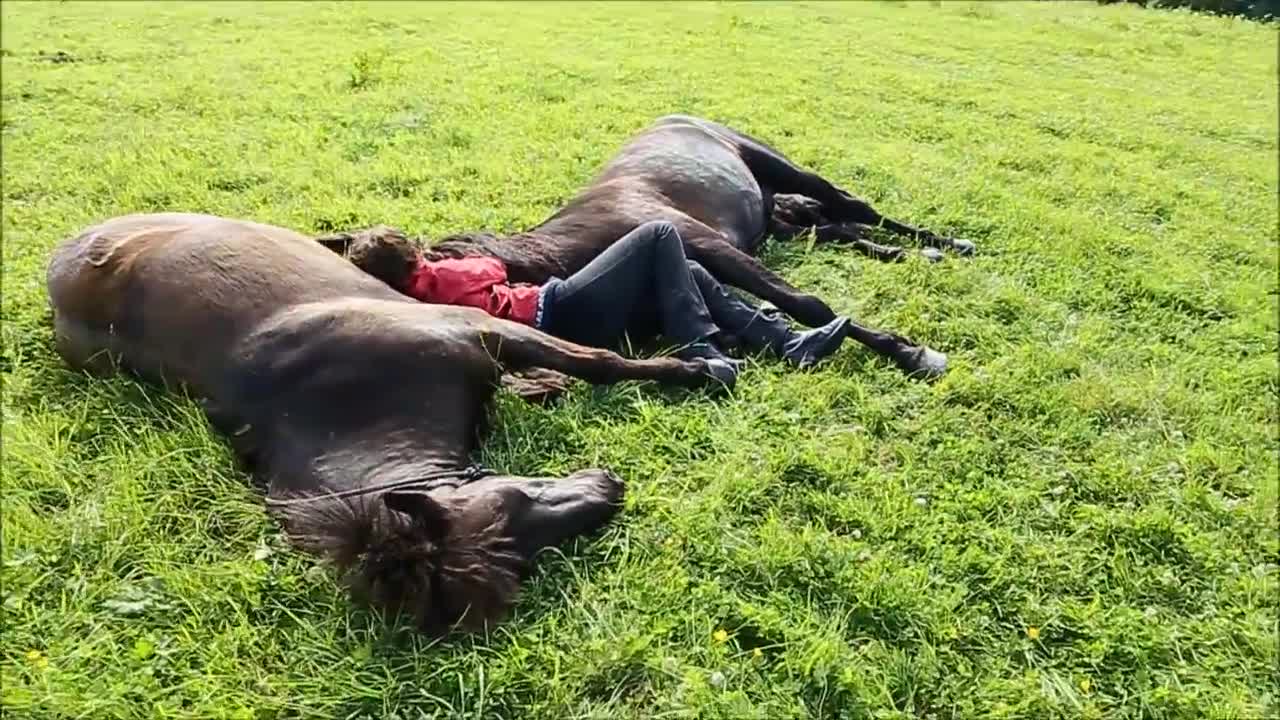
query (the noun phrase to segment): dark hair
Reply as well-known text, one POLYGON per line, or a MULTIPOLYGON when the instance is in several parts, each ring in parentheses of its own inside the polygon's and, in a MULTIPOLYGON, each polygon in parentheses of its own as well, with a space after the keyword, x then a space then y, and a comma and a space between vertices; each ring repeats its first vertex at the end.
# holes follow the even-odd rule
POLYGON ((416 266, 420 252, 418 244, 399 230, 385 226, 377 226, 354 234, 347 252, 348 259, 359 268, 398 290, 404 291, 416 266))

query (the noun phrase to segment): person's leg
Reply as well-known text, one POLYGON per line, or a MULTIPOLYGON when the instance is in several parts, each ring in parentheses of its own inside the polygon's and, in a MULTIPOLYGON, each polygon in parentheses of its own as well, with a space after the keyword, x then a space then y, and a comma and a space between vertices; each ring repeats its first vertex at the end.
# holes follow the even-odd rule
POLYGON ((691 272, 683 241, 674 225, 666 222, 651 223, 655 238, 653 262, 651 269, 654 295, 659 307, 663 334, 669 339, 679 344, 685 345, 710 342, 720 331, 691 272))
POLYGON ((628 319, 641 303, 657 304, 661 331, 669 340, 681 345, 705 342, 718 331, 688 269, 680 236, 669 222, 648 222, 634 229, 569 278, 551 283, 544 301, 545 331, 584 345, 604 346, 616 342, 622 335, 628 319))
POLYGON ((705 302, 714 323, 724 331, 734 335, 738 329, 744 328, 754 320, 760 311, 733 294, 699 263, 689 259, 686 263, 688 270, 705 302))
POLYGON ((801 367, 813 364, 837 351, 848 332, 849 319, 838 317, 825 325, 803 332, 795 332, 785 318, 775 311, 770 312, 754 307, 731 293, 704 268, 694 261, 687 261, 689 271, 705 301, 715 323, 726 332, 734 335, 747 350, 753 352, 768 350, 785 360, 801 367))
POLYGON ((594 347, 611 347, 619 341, 627 326, 628 320, 640 298, 650 292, 650 277, 647 270, 652 252, 652 236, 638 228, 613 244, 578 271, 566 278, 555 278, 546 283, 543 300, 543 318, 540 328, 553 335, 577 343, 594 347))

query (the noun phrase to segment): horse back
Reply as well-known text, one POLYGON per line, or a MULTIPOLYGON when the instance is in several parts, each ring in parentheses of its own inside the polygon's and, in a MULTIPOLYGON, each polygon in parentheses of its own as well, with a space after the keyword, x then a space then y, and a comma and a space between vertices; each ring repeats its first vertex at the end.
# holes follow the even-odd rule
POLYGON ((102 369, 120 364, 151 379, 174 380, 207 392, 228 347, 270 315, 289 305, 348 295, 394 298, 401 296, 310 239, 286 229, 243 220, 182 213, 122 215, 90 227, 59 245, 52 255, 46 278, 58 352, 71 366, 102 369))
POLYGON ((740 247, 752 246, 764 231, 767 223, 767 205, 762 188, 738 151, 733 137, 717 130, 716 125, 685 116, 669 116, 661 119, 628 141, 600 172, 592 185, 623 183, 645 189, 669 203, 671 207, 721 233, 740 247))

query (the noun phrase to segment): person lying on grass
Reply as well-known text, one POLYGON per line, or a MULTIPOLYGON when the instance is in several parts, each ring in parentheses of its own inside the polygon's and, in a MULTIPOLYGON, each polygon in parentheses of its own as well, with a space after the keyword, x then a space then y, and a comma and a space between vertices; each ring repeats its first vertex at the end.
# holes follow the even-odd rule
POLYGON ((781 315, 754 307, 733 295, 704 268, 686 256, 680 234, 671 222, 653 221, 638 226, 573 275, 538 285, 507 282, 506 268, 500 259, 488 256, 427 260, 416 243, 397 230, 383 226, 359 233, 349 247, 348 257, 356 266, 405 294, 423 302, 475 306, 494 316, 530 325, 546 333, 583 345, 608 348, 621 339, 635 311, 657 306, 660 333, 679 347, 678 357, 703 360, 716 377, 732 385, 742 363, 723 353, 726 334, 735 337, 749 352, 768 351, 799 367, 807 367, 837 351, 845 336, 849 319, 843 316, 812 330, 797 333, 781 315))

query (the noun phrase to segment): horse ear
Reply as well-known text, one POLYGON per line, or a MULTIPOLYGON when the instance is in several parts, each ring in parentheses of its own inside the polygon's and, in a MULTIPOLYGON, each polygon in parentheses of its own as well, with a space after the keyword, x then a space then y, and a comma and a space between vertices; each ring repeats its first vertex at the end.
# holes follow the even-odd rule
POLYGON ((411 489, 390 491, 383 495, 383 501, 389 509, 406 514, 413 520, 414 524, 422 529, 430 540, 439 543, 448 532, 450 521, 449 514, 445 507, 423 492, 411 489))
POLYGON ((315 238, 319 244, 340 255, 345 255, 354 239, 352 233, 337 233, 319 237, 315 238))

